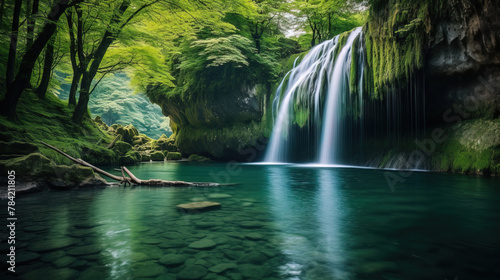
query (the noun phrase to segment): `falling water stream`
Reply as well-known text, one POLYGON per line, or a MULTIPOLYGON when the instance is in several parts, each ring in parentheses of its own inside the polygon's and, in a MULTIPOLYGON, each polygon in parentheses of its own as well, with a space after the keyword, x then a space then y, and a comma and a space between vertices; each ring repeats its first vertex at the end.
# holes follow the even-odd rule
POLYGON ((348 90, 351 55, 351 48, 356 37, 362 34, 361 28, 356 28, 349 36, 346 45, 339 51, 339 36, 336 37, 317 46, 310 51, 299 64, 289 72, 278 87, 273 106, 273 110, 278 112, 275 116, 275 124, 266 156, 264 162, 290 162, 290 149, 287 145, 290 130, 296 113, 295 104, 305 101, 303 97, 307 96, 306 101, 311 109, 309 113, 316 127, 323 127, 315 131, 320 147, 316 160, 321 163, 330 164, 338 163, 336 156, 339 123, 338 108, 341 103, 342 92, 348 90), (325 83, 328 92, 326 101, 322 102, 325 83), (322 103, 326 103, 324 111, 322 103))
MULTIPOLYGON (((286 74, 276 92, 273 102, 274 127, 264 160, 265 163, 309 163, 325 165, 355 165, 376 166, 368 161, 375 157, 384 157, 379 152, 403 146, 407 147, 424 131, 425 117, 425 91, 418 73, 412 74, 406 87, 402 84, 388 86, 383 95, 378 95, 365 89, 365 77, 371 67, 366 62, 366 53, 362 28, 360 27, 324 42, 311 49, 300 62, 299 56, 294 62, 294 68, 286 74)), ((398 168, 397 163, 392 166, 390 161, 385 167, 398 168)), ((411 168, 418 168, 423 166, 411 166, 411 168)))

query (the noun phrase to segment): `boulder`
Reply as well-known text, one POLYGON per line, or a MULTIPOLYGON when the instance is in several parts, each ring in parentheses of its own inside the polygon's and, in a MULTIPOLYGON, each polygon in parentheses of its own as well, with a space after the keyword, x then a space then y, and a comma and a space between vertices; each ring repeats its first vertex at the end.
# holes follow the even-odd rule
POLYGON ((195 154, 191 154, 193 155, 190 155, 188 159, 191 161, 202 162, 207 162, 211 161, 211 159, 207 157, 202 156, 195 154))
POLYGON ((166 159, 169 160, 180 160, 182 159, 182 155, 178 152, 168 152, 166 156, 166 159))
POLYGON ((119 126, 116 127, 115 134, 120 135, 122 136, 122 140, 127 143, 132 144, 133 142, 134 136, 138 136, 139 134, 138 130, 132 125, 127 125, 123 127, 119 126))
POLYGON ((117 141, 112 149, 115 152, 120 155, 124 155, 126 154, 133 149, 131 145, 130 144, 123 141, 117 141))
POLYGON ((151 160, 156 161, 162 161, 166 158, 165 157, 163 153, 159 151, 154 151, 156 152, 152 152, 150 155, 151 160))

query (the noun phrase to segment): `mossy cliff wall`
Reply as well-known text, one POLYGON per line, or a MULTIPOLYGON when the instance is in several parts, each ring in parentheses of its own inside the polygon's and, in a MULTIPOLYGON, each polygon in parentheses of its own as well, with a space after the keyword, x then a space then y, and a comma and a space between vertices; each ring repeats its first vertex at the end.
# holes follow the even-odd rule
POLYGON ((162 108, 164 115, 170 117, 176 145, 184 156, 196 154, 219 160, 228 160, 253 161, 257 157, 253 154, 260 154, 265 148, 255 149, 261 147, 269 133, 266 123, 266 106, 268 102, 270 90, 269 86, 260 85, 252 86, 241 85, 240 87, 221 91, 216 94, 199 94, 184 99, 179 95, 164 94, 165 90, 160 88, 151 88, 148 94, 153 102, 159 104, 162 108), (158 90, 158 94, 151 93, 158 90), (248 153, 250 148, 252 152, 248 153))
MULTIPOLYGON (((402 0, 380 1, 371 1, 370 21, 365 25, 367 55, 365 77, 365 91, 373 99, 385 99, 389 93, 396 91, 403 92, 419 84, 423 90, 417 94, 424 99, 425 111, 426 133, 419 136, 417 140, 432 139, 432 132, 443 129, 446 140, 441 143, 436 143, 432 153, 426 154, 427 167, 436 170, 498 175, 500 171, 500 144, 498 128, 500 112, 500 22, 497 18, 500 13, 500 2, 489 0, 456 0, 452 1, 434 0, 414 1, 402 0)), ((397 148, 378 155, 372 155, 372 165, 387 166, 387 162, 405 153, 397 148)), ((416 139, 407 139, 412 142, 416 139)))

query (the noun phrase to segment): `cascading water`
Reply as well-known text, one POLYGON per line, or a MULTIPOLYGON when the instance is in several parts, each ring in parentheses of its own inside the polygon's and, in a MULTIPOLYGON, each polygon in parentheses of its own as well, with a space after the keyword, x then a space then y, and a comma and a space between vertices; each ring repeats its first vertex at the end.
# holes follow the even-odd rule
POLYGON ((281 163, 304 162, 330 165, 341 164, 374 165, 369 162, 373 157, 382 156, 378 151, 386 151, 398 146, 403 146, 418 137, 423 130, 425 92, 418 80, 422 75, 413 72, 408 83, 389 86, 381 97, 363 89, 368 88, 365 84, 367 70, 366 53, 362 28, 357 28, 350 32, 340 35, 313 48, 300 62, 298 57, 294 63, 294 68, 287 73, 277 89, 273 103, 274 128, 269 142, 264 161, 268 163, 281 163))
POLYGON ((334 163, 336 159, 336 136, 339 125, 338 110, 339 100, 349 81, 351 47, 355 38, 361 35, 361 28, 357 28, 349 36, 344 47, 340 45, 338 36, 315 47, 307 54, 297 67, 293 68, 285 77, 279 86, 273 104, 273 111, 275 119, 274 129, 270 139, 269 145, 265 159, 266 162, 290 162, 291 148, 288 144, 291 127, 303 114, 307 114, 308 119, 312 118, 314 129, 315 139, 321 139, 321 148, 315 160, 324 163, 334 163), (326 87, 326 109, 322 108, 325 92, 324 87, 326 87))

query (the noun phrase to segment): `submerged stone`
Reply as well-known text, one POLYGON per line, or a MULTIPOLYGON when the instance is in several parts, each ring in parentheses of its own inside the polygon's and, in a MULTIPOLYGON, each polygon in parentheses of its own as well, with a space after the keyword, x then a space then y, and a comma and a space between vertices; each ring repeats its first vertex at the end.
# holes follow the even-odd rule
POLYGON ((189 280, 194 280, 199 279, 203 277, 207 274, 207 269, 202 266, 198 265, 189 265, 179 273, 178 272, 177 277, 178 279, 189 280))
POLYGON ((132 274, 134 278, 135 279, 145 277, 154 277, 159 276, 167 272, 166 268, 160 265, 153 263, 147 263, 145 264, 137 264, 134 268, 132 274))
POLYGON ((181 204, 177 205, 177 209, 184 212, 189 213, 194 213, 212 210, 219 209, 221 208, 221 204, 216 202, 204 201, 200 202, 194 202, 183 204, 181 204))
POLYGON ((244 278, 255 279, 261 279, 266 275, 267 271, 267 269, 260 266, 249 264, 238 265, 238 269, 241 274, 244 278))
POLYGON ((66 267, 72 264, 77 261, 77 259, 73 257, 69 256, 65 256, 53 262, 54 265, 59 268, 66 267))
POLYGON ((252 240, 260 240, 264 239, 264 236, 262 234, 256 233, 249 233, 245 235, 246 238, 252 240))
POLYGON ((22 252, 21 254, 20 252, 18 256, 16 253, 16 263, 24 263, 39 259, 37 258, 40 258, 40 254, 29 252, 22 252))
POLYGON ((78 255, 88 255, 95 254, 101 252, 101 248, 97 246, 93 245, 85 245, 87 246, 82 246, 71 249, 66 252, 70 255, 80 256, 78 255))
POLYGON ((263 225, 261 223, 253 221, 245 221, 240 223, 239 222, 239 226, 243 228, 250 229, 261 228, 263 225))
POLYGON ((161 263, 167 266, 175 266, 183 264, 186 261, 187 257, 186 255, 178 254, 168 254, 163 256, 162 256, 159 261, 161 263))
POLYGON ((36 252, 40 252, 51 251, 59 249, 73 245, 79 242, 77 239, 67 238, 63 238, 59 239, 47 240, 42 240, 37 243, 30 246, 30 250, 36 252))
POLYGON ((217 194, 209 194, 208 197, 211 198, 228 198, 232 197, 232 195, 220 193, 215 193, 217 194))
POLYGON ((229 269, 233 269, 237 267, 238 266, 234 263, 221 263, 219 264, 218 264, 209 268, 209 271, 216 273, 221 273, 229 269))
POLYGON ((260 265, 264 263, 268 259, 264 254, 257 252, 252 252, 244 254, 243 254, 239 260, 238 259, 238 263, 249 263, 257 265, 260 265))
POLYGON ((216 244, 213 240, 207 239, 201 239, 203 240, 196 241, 189 244, 189 247, 195 249, 210 249, 216 246, 216 244))

